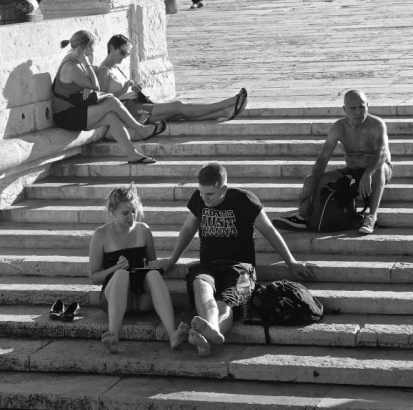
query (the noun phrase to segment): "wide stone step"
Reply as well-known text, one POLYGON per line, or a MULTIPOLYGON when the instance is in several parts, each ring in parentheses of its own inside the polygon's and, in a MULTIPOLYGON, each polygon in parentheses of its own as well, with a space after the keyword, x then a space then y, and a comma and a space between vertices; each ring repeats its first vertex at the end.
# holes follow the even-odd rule
MULTIPOLYGON (((65 223, 105 223, 108 219, 108 213, 102 201, 90 200, 79 200, 75 201, 65 200, 55 201, 33 200, 31 201, 23 201, 2 210, 2 219, 16 222, 65 223)), ((189 212, 184 202, 159 202, 144 205, 144 211, 145 221, 151 225, 155 224, 160 225, 182 224, 189 212)), ((404 202, 402 203, 384 203, 379 210, 378 226, 386 227, 413 227, 413 202, 404 202)), ((265 202, 265 209, 270 219, 281 216, 298 208, 296 202, 265 202)))
MULTIPOLYGON (((228 122, 220 123, 213 121, 175 122, 168 123, 168 127, 164 135, 173 136, 188 135, 199 136, 222 135, 246 136, 257 135, 327 135, 329 129, 338 118, 302 118, 274 118, 236 119, 228 122)), ((413 134, 413 119, 409 116, 404 117, 383 117, 389 134, 413 134)))
MULTIPOLYGON (((353 255, 294 254, 297 260, 308 261, 312 263, 312 281, 319 282, 413 283, 413 264, 410 257, 383 257, 374 255, 368 256, 357 256, 356 261, 353 255)), ((89 277, 89 260, 86 249, 18 249, 0 249, 0 270, 3 275, 50 276, 89 277)), ((269 253, 263 253, 257 252, 256 257, 258 278, 265 281, 287 279, 296 280, 289 272, 285 264, 279 256, 269 253)), ((188 264, 193 263, 199 260, 199 252, 194 251, 184 253, 175 266, 166 276, 170 278, 184 278, 187 272, 188 264)), ((169 257, 170 252, 166 251, 157 252, 159 258, 169 257)))
POLYGON ((131 377, 96 375, 29 372, 1 372, 0 377, 0 405, 4 408, 20 410, 26 409, 37 410, 64 408, 79 409, 115 409, 124 410, 142 408, 162 410, 206 409, 251 410, 261 409, 282 410, 290 409, 298 410, 339 408, 341 410, 410 410, 413 399, 413 391, 404 389, 352 386, 340 386, 329 384, 324 385, 203 379, 162 377, 131 377))
MULTIPOLYGON (((25 188, 26 197, 30 199, 46 199, 50 200, 61 199, 95 199, 103 202, 113 188, 120 186, 127 187, 133 180, 144 202, 148 200, 165 201, 187 201, 198 186, 193 176, 179 181, 175 178, 147 177, 133 177, 117 178, 109 177, 105 178, 97 177, 73 178, 67 177, 51 178, 31 184, 25 188)), ((247 189, 257 194, 262 201, 272 201, 276 199, 284 201, 297 201, 302 184, 302 179, 280 178, 231 178, 230 182, 231 186, 247 189)), ((413 180, 409 178, 394 178, 385 188, 383 201, 413 201, 413 180)))
MULTIPOLYGON (((313 295, 319 298, 328 311, 346 313, 366 314, 413 315, 413 284, 396 284, 324 283, 305 283, 313 295)), ((86 278, 56 277, 52 278, 48 277, 0 276, 0 304, 32 304, 36 305, 43 304, 51 304, 58 298, 68 301, 77 300, 80 304, 88 306, 99 306, 100 285, 94 285, 86 278)), ((174 305, 178 308, 188 308, 188 302, 185 281, 181 279, 165 279, 174 301, 174 305)))
POLYGON ((403 350, 398 351, 385 349, 279 346, 241 346, 226 345, 217 347, 212 356, 201 360, 191 347, 186 345, 180 350, 172 352, 167 343, 126 341, 120 343, 120 354, 116 355, 107 354, 101 342, 89 340, 31 340, 2 338, 0 342, 2 357, 0 364, 0 371, 21 371, 98 374, 131 376, 135 375, 174 376, 203 378, 261 381, 368 386, 413 387, 413 351, 403 350))
MULTIPOLYGON (((267 139, 252 137, 249 139, 238 140, 231 137, 231 139, 218 136, 216 137, 203 138, 197 140, 190 137, 169 138, 160 137, 154 138, 146 143, 135 143, 135 145, 149 155, 159 158, 179 156, 224 156, 228 155, 241 156, 260 156, 264 157, 275 156, 306 156, 316 158, 320 152, 325 138, 311 139, 295 139, 291 135, 282 139, 267 139)), ((124 156, 124 152, 119 145, 113 142, 100 142, 87 145, 84 150, 85 154, 93 157, 116 156, 124 156)), ((392 138, 390 141, 390 151, 394 157, 402 155, 413 155, 413 140, 409 138, 392 138)), ((334 156, 343 155, 343 151, 340 144, 334 152, 334 156)))
MULTIPOLYGON (((283 236, 291 250, 298 253, 372 255, 408 256, 413 254, 413 230, 398 228, 377 228, 373 234, 367 235, 361 235, 353 231, 326 234, 307 232, 295 232, 284 230, 280 230, 283 236)), ((64 226, 53 224, 38 224, 3 222, 0 225, 0 248, 63 248, 88 248, 91 236, 97 225, 91 224, 68 224, 64 226)), ((165 250, 172 250, 178 237, 179 226, 154 226, 152 228, 155 243, 155 247, 158 251, 165 250)), ((275 253, 269 243, 262 237, 257 235, 255 243, 257 251, 275 253)), ((196 236, 188 246, 188 250, 199 250, 199 240, 196 236)))
MULTIPOLYGON (((156 164, 144 165, 130 165, 116 157, 108 157, 104 159, 99 159, 76 157, 54 165, 51 171, 51 175, 65 177, 93 177, 97 176, 106 177, 132 177, 137 179, 141 177, 175 177, 185 179, 194 178, 203 164, 216 160, 216 157, 204 157, 197 160, 178 159, 172 160, 159 160, 156 164)), ((245 178, 245 177, 302 178, 310 174, 314 164, 314 160, 283 157, 262 160, 229 158, 227 157, 220 161, 226 168, 230 177, 245 178)), ((393 162, 393 173, 396 178, 413 177, 413 159, 407 156, 402 159, 393 162)), ((327 170, 333 169, 345 166, 344 162, 334 160, 329 162, 327 170)))
MULTIPOLYGON (((282 118, 319 117, 331 117, 338 118, 344 116, 343 108, 340 106, 318 106, 315 104, 307 106, 281 105, 273 101, 249 101, 248 106, 241 114, 239 118, 264 118, 266 117, 273 118, 277 117, 282 118)), ((413 116, 413 106, 408 104, 404 105, 395 105, 369 105, 369 111, 371 114, 385 117, 400 116, 413 116)))
MULTIPOLYGON (((387 347, 409 349, 413 348, 413 316, 406 316, 390 315, 384 316, 353 314, 342 314, 338 315, 325 315, 321 322, 302 326, 270 326, 271 343, 279 345, 338 346, 345 347, 387 347)), ((0 309, 0 337, 72 338, 77 339, 91 339, 100 340, 101 335, 107 328, 107 315, 100 309, 81 305, 80 313, 73 322, 66 322, 50 320, 48 316, 49 305, 15 305, 11 306, 3 305, 0 309)), ((150 341, 168 341, 167 333, 158 318, 154 313, 128 314, 124 319, 120 336, 121 340, 150 341)), ((265 344, 264 331, 262 325, 247 325, 237 322, 226 336, 226 342, 234 344, 265 344)), ((189 323, 191 319, 189 312, 178 312, 176 322, 183 320, 189 323)))

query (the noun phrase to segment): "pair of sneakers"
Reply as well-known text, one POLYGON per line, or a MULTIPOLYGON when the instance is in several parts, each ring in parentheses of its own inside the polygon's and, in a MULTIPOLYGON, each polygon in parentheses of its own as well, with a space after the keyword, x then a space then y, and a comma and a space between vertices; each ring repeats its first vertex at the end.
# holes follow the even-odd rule
MULTIPOLYGON (((272 222, 274 226, 278 227, 295 228, 293 229, 303 230, 307 229, 307 224, 305 220, 296 213, 296 214, 280 216, 273 219, 272 222)), ((358 231, 359 233, 364 234, 373 234, 377 219, 376 215, 368 214, 364 216, 363 222, 361 226, 358 231)))

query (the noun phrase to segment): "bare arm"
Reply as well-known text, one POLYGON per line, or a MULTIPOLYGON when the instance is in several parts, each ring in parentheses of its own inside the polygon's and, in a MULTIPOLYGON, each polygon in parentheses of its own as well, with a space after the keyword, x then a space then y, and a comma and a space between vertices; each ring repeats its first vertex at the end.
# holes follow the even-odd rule
POLYGON ((90 64, 85 63, 86 71, 82 70, 80 64, 75 64, 69 61, 62 66, 60 73, 60 80, 65 83, 69 83, 73 82, 79 86, 83 88, 100 91, 100 86, 95 72, 90 64))
POLYGON ((180 231, 177 242, 170 258, 171 264, 175 264, 194 236, 197 231, 199 224, 198 220, 190 211, 180 231))
POLYGON ((153 236, 151 231, 149 227, 145 224, 144 223, 146 246, 146 254, 147 262, 151 261, 156 260, 156 253, 155 249, 153 236))
POLYGON ((271 245, 277 253, 279 253, 289 267, 296 260, 291 253, 286 243, 280 234, 271 223, 265 211, 261 210, 255 221, 255 226, 258 230, 267 240, 271 245))
POLYGON ((275 251, 283 258, 289 269, 294 279, 310 279, 314 277, 312 270, 312 265, 307 263, 299 262, 295 259, 283 238, 278 231, 271 223, 265 211, 261 210, 255 221, 255 226, 258 230, 267 240, 272 246, 275 251))
POLYGON ((325 169, 339 140, 341 133, 341 127, 337 121, 329 130, 328 136, 316 161, 314 165, 312 170, 311 181, 312 182, 311 191, 314 195, 321 177, 325 171, 325 169))
POLYGON ((385 155, 386 147, 388 144, 388 138, 386 126, 383 120, 379 120, 376 126, 377 128, 376 134, 377 136, 375 140, 375 152, 369 161, 369 164, 366 169, 365 172, 372 174, 384 163, 385 159, 385 155))
POLYGON ((375 134, 376 136, 374 150, 374 154, 369 158, 368 165, 365 170, 360 180, 359 187, 359 192, 362 197, 369 197, 372 192, 372 177, 375 171, 381 167, 384 162, 386 158, 386 148, 388 145, 388 139, 386 126, 383 120, 378 120, 375 126, 375 134))

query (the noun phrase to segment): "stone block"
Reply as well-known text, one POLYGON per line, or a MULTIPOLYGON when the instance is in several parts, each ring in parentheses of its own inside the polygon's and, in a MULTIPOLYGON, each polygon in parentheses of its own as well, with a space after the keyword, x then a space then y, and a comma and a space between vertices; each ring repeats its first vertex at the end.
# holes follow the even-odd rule
POLYGON ((98 408, 98 398, 120 380, 116 377, 104 376, 99 377, 87 375, 76 375, 32 373, 19 373, 9 372, 0 374, 0 406, 3 408, 29 408, 35 410, 47 409, 84 410, 93 410, 98 408))
POLYGON ((32 353, 36 352, 49 343, 47 340, 30 340, 12 339, 0 338, 0 367, 1 371, 25 371, 29 370, 29 358, 32 353))
MULTIPOLYGON (((201 361, 193 350, 186 347, 179 351, 171 351, 168 344, 156 342, 151 343, 143 342, 120 342, 120 354, 114 355, 108 354, 100 341, 83 341, 79 340, 73 341, 68 340, 64 341, 54 341, 45 348, 30 356, 30 368, 34 371, 51 371, 108 374, 137 375, 143 375, 147 374, 154 375, 173 376, 171 375, 214 378, 222 378, 227 375, 226 360, 228 352, 220 352, 213 357, 207 358, 201 361)), ((231 350, 237 350, 233 346, 231 350)))

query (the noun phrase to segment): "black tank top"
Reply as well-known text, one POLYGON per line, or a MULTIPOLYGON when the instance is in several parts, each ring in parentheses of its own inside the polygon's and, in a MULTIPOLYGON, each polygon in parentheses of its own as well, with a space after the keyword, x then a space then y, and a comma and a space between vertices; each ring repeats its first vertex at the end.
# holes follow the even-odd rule
MULTIPOLYGON (((137 247, 125 248, 110 252, 104 252, 103 257, 103 269, 107 269, 115 265, 121 255, 127 259, 129 263, 129 269, 144 267, 145 263, 146 255, 146 246, 137 247)), ((113 273, 106 277, 103 283, 102 292, 111 278, 113 273)))

